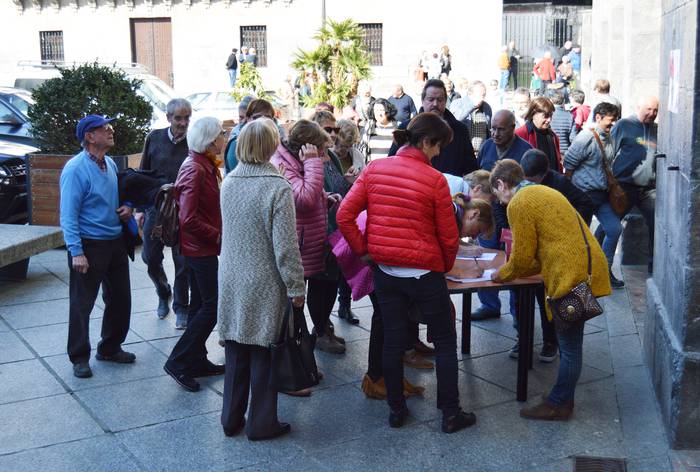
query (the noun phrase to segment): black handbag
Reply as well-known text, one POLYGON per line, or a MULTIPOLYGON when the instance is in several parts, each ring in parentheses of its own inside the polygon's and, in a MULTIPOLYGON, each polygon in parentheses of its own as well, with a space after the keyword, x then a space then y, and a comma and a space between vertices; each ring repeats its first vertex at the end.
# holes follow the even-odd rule
POLYGON ((279 392, 288 392, 297 391, 317 385, 320 381, 314 354, 316 334, 309 334, 304 317, 303 308, 299 309, 294 308, 290 300, 286 308, 282 324, 282 331, 278 342, 270 344, 271 356, 271 369, 269 387, 279 392))
POLYGON ((603 309, 593 294, 590 286, 591 282, 592 267, 591 250, 578 213, 577 218, 584 240, 587 249, 588 265, 588 275, 586 281, 580 283, 574 287, 565 295, 556 299, 547 296, 547 301, 550 307, 555 325, 555 329, 560 332, 565 331, 603 313, 603 309))

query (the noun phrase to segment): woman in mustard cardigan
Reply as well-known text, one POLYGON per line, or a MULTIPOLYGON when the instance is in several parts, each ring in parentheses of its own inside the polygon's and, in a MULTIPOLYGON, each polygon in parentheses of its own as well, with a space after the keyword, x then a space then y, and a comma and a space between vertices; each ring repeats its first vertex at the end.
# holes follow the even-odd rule
MULTIPOLYGON (((543 278, 546 295, 553 298, 563 297, 575 286, 587 279, 588 261, 586 246, 581 230, 582 226, 591 249, 592 267, 591 288, 595 297, 610 295, 611 289, 605 255, 585 223, 579 226, 580 216, 563 195, 553 189, 526 181, 520 164, 508 159, 498 162, 491 173, 490 182, 496 196, 507 208, 508 219, 513 235, 514 245, 508 262, 492 274, 492 281, 503 282, 540 273, 543 278)), ((567 420, 573 412, 575 387, 581 372, 584 323, 557 334, 560 352, 560 363, 558 377, 554 387, 536 407, 520 409, 520 417, 547 420, 567 420)), ((551 319, 552 313, 547 306, 547 315, 551 319)))

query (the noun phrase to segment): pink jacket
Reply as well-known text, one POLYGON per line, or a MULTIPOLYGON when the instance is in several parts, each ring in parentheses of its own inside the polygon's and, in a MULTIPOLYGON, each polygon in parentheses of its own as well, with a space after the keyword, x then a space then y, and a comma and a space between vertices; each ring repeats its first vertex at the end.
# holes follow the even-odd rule
POLYGON ((310 158, 302 162, 288 151, 281 143, 271 159, 271 163, 277 167, 284 166, 284 176, 290 182, 293 192, 296 211, 296 226, 305 278, 325 270, 324 249, 326 240, 327 218, 328 209, 326 192, 324 190, 324 166, 320 158, 310 158))
MULTIPOLYGON (((356 301, 373 292, 374 288, 372 268, 359 258, 359 256, 353 252, 348 243, 341 234, 339 230, 337 230, 329 236, 329 241, 331 245, 339 267, 342 273, 351 289, 352 299, 356 301)), ((367 211, 361 212, 356 221, 361 233, 364 235, 366 229, 367 211)))

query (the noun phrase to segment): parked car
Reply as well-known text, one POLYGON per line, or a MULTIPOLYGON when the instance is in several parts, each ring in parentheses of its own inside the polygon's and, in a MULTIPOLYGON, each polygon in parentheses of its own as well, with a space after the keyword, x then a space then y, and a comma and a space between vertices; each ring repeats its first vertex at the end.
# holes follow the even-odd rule
POLYGON ((0 141, 0 223, 7 224, 25 224, 28 220, 27 187, 27 172, 26 155, 37 150, 35 147, 25 145, 12 142, 0 141))
POLYGON ((21 111, 24 115, 28 115, 29 106, 35 104, 30 91, 24 89, 11 87, 0 87, 0 98, 4 99, 16 108, 21 111))
MULTIPOLYGON (((21 110, 27 102, 18 94, 4 92, 0 94, 0 139, 11 142, 33 146, 36 144, 31 132, 31 125, 26 113, 21 110)), ((8 90, 8 88, 4 88, 0 90, 8 90)))
MULTIPOLYGON (((207 91, 194 93, 186 97, 193 107, 193 118, 205 116, 213 116, 224 122, 231 120, 236 123, 239 119, 238 110, 238 102, 232 96, 230 91, 207 91)), ((273 92, 268 91, 268 99, 274 107, 278 120, 283 123, 289 120, 288 105, 277 95, 273 92)))

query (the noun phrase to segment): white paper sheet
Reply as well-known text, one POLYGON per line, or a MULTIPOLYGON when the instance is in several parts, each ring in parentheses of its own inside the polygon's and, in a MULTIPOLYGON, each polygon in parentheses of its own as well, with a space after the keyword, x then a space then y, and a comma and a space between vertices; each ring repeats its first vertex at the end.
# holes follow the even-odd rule
MULTIPOLYGON (((490 261, 494 260, 497 255, 497 253, 484 253, 480 256, 476 257, 477 262, 478 261, 490 261)), ((458 254, 457 259, 464 260, 474 260, 474 256, 459 255, 458 254)))
POLYGON ((476 278, 464 278, 462 279, 448 275, 446 275, 446 279, 459 283, 472 283, 486 281, 491 281, 491 275, 496 269, 488 269, 484 271, 484 272, 482 277, 476 278))

